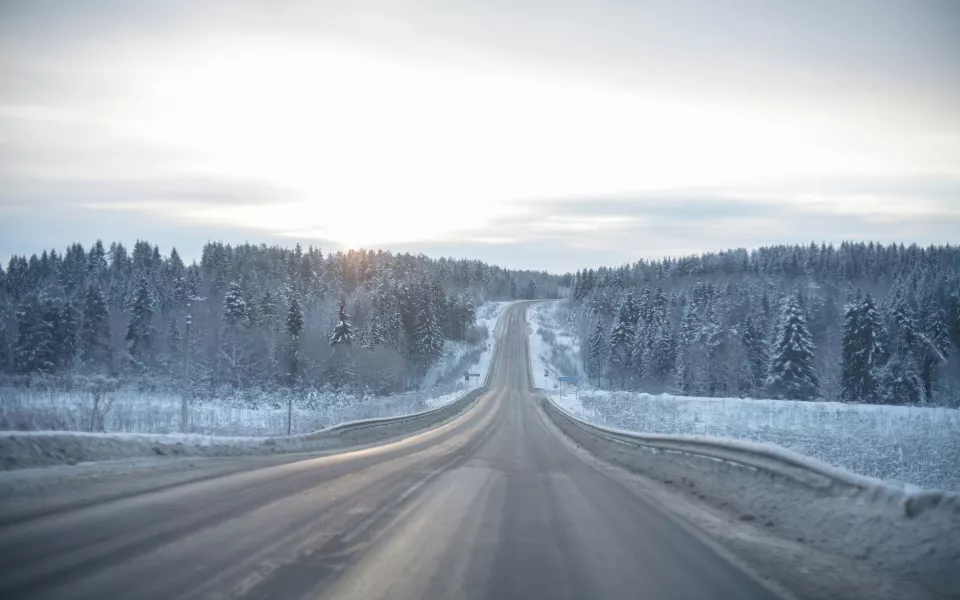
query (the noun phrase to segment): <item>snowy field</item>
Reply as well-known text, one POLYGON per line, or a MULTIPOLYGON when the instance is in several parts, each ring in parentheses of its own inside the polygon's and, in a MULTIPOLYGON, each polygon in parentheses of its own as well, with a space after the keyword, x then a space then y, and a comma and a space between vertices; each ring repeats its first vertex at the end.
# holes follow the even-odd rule
MULTIPOLYGON (((447 346, 449 352, 430 375, 432 382, 440 382, 418 391, 382 397, 372 396, 361 398, 342 392, 315 392, 294 397, 291 433, 302 434, 350 421, 398 416, 419 412, 444 405, 483 384, 493 350, 493 328, 506 303, 486 303, 478 311, 478 325, 486 325, 489 333, 485 343, 467 350, 463 344, 447 346), (482 375, 466 383, 462 376, 465 370, 482 375)), ((190 431, 197 434, 223 436, 266 436, 287 434, 287 395, 282 393, 245 393, 194 403, 189 408, 190 431)), ((89 431, 93 406, 91 394, 79 392, 62 392, 0 387, 0 430, 23 430, 89 431)), ((179 394, 149 393, 120 390, 106 395, 104 426, 106 432, 133 433, 171 433, 179 431, 181 399, 179 394)))
POLYGON ((580 342, 561 322, 558 302, 548 302, 531 306, 527 311, 526 316, 531 333, 529 337, 529 349, 532 363, 531 367, 535 387, 551 390, 558 388, 557 376, 580 376, 580 342))
POLYGON ((562 327, 557 316, 563 309, 546 303, 537 311, 528 311, 532 332, 530 346, 537 386, 547 390, 563 409, 599 425, 646 433, 704 435, 727 438, 771 442, 862 475, 934 489, 960 490, 960 411, 948 408, 843 404, 839 403, 731 398, 700 398, 600 390, 586 387, 578 391, 568 388, 561 399, 551 377, 543 378, 543 372, 556 372, 557 354, 566 354, 570 360, 576 358, 580 347, 562 327), (539 329, 554 331, 545 337, 558 340, 553 346, 536 333, 539 329))

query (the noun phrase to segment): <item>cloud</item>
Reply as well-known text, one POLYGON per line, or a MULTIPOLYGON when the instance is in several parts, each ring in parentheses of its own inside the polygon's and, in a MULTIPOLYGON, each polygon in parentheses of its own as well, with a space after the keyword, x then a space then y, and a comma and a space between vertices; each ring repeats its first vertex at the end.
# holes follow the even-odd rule
POLYGON ((467 247, 478 256, 509 261, 509 264, 563 270, 668 256, 677 256, 730 248, 816 241, 872 240, 882 242, 955 243, 960 224, 960 198, 949 191, 960 188, 960 180, 915 178, 857 182, 854 178, 837 178, 831 181, 809 182, 803 195, 791 189, 706 189, 598 197, 550 199, 515 203, 513 215, 496 219, 489 227, 458 231, 457 241, 429 245, 441 252, 467 247), (491 231, 496 232, 495 244, 487 240, 491 231))

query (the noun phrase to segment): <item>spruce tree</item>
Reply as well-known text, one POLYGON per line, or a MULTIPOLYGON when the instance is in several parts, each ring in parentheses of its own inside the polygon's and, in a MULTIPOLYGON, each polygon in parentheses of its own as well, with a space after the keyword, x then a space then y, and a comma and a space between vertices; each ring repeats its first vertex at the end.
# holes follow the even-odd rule
POLYGON ((108 309, 100 288, 95 284, 89 284, 84 301, 80 339, 80 354, 81 362, 88 368, 96 370, 109 368, 112 363, 112 350, 110 337, 108 309))
POLYGON ((33 372, 52 373, 57 367, 57 354, 54 333, 59 317, 54 302, 50 299, 32 295, 26 299, 17 312, 18 335, 14 350, 15 367, 19 373, 28 374, 33 372))
POLYGON ((105 249, 101 240, 97 240, 91 248, 87 256, 88 275, 92 278, 97 281, 104 276, 108 268, 105 249))
POLYGON ((223 301, 223 319, 228 328, 235 330, 247 326, 249 317, 247 304, 244 298, 240 285, 236 282, 232 282, 229 287, 223 301))
POLYGON ((414 349, 421 377, 442 353, 443 347, 443 339, 442 332, 433 313, 432 306, 425 302, 418 313, 414 349))
POLYGON ((868 293, 865 297, 858 289, 856 297, 845 308, 842 330, 841 385, 841 399, 850 402, 873 401, 877 394, 877 372, 886 361, 886 354, 883 342, 882 324, 873 299, 868 293))
POLYGON ((759 394, 765 382, 769 360, 768 350, 769 346, 759 322, 750 314, 746 315, 742 328, 741 341, 746 358, 749 377, 745 387, 753 397, 759 394))
POLYGON ((175 371, 179 363, 183 350, 183 338, 177 318, 170 318, 167 333, 167 348, 168 362, 171 372, 175 371))
POLYGON ((351 341, 351 326, 349 322, 349 316, 346 312, 346 300, 341 298, 339 305, 339 312, 338 321, 330 337, 329 342, 331 346, 350 345, 351 341))
POLYGON ((902 356, 895 355, 882 367, 877 371, 877 398, 879 402, 886 404, 907 404, 922 405, 926 400, 926 393, 916 360, 911 351, 902 356))
POLYGON ((277 329, 277 309, 275 301, 272 294, 267 290, 263 295, 257 307, 255 321, 257 326, 272 330, 277 329))
POLYGON ((924 322, 925 351, 921 365, 921 376, 924 383, 924 389, 928 398, 933 398, 936 383, 941 367, 946 365, 951 353, 951 344, 949 332, 943 310, 937 302, 931 298, 926 304, 926 316, 924 322))
POLYGON ((67 369, 73 366, 78 354, 79 346, 80 315, 73 301, 68 299, 60 309, 60 318, 54 334, 57 351, 57 362, 60 367, 67 369))
POLYGON ((138 369, 148 368, 152 362, 155 350, 155 338, 156 334, 153 319, 154 310, 152 296, 146 278, 141 277, 137 286, 125 337, 129 357, 134 367, 138 369))
MULTIPOLYGON (((631 302, 625 301, 621 307, 611 329, 609 344, 610 350, 609 355, 611 364, 620 377, 621 387, 625 387, 630 364, 631 352, 631 344, 635 335, 633 313, 637 311, 635 305, 631 306, 631 302)), ((632 301, 632 295, 627 297, 632 301)))
POLYGON ((819 381, 814 369, 814 347, 806 320, 795 294, 783 298, 775 338, 770 351, 770 363, 768 371, 767 386, 773 397, 784 399, 810 400, 817 397, 819 390, 819 381))
POLYGON ((286 332, 293 338, 299 338, 300 335, 303 329, 303 316, 300 304, 296 297, 292 297, 288 309, 286 321, 286 332))
POLYGON ((594 327, 588 339, 588 345, 587 368, 588 374, 599 383, 602 378, 606 364, 604 334, 604 328, 602 316, 597 315, 594 327))
POLYGON ((300 353, 300 336, 304 327, 302 310, 299 302, 296 297, 292 297, 287 311, 286 326, 286 330, 289 338, 286 355, 287 371, 287 376, 288 384, 293 385, 297 383, 299 375, 299 369, 301 360, 300 353))

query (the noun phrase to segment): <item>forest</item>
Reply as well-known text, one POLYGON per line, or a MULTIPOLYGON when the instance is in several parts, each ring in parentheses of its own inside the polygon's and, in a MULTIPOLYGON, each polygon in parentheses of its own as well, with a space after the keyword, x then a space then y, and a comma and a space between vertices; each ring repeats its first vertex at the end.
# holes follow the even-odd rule
POLYGON ((851 242, 838 245, 818 244, 739 249, 675 259, 643 260, 619 267, 580 270, 572 277, 572 325, 582 340, 582 370, 596 387, 682 394, 686 396, 775 398, 805 400, 823 399, 857 403, 960 406, 960 246, 925 247, 851 242))
POLYGON ((475 327, 477 305, 488 300, 558 297, 558 278, 542 272, 514 271, 472 260, 439 259, 363 249, 323 254, 320 249, 211 242, 204 246, 199 262, 186 263, 174 248, 164 257, 158 246, 139 240, 130 251, 119 241, 104 245, 99 239, 88 248, 74 242, 62 253, 52 250, 29 256, 12 256, 6 269, 0 268, 0 378, 7 385, 71 389, 106 380, 113 386, 134 386, 143 391, 184 391, 193 396, 210 398, 225 390, 295 388, 348 390, 354 394, 388 394, 417 388, 425 372, 439 359, 446 341, 479 342, 487 337, 475 327))

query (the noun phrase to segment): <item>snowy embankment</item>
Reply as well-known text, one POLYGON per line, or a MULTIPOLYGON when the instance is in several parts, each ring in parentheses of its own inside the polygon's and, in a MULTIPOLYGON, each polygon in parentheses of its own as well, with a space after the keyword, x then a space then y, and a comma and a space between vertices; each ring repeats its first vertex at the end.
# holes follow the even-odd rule
POLYGON ((561 398, 554 377, 542 377, 544 372, 557 373, 558 355, 565 355, 568 362, 579 361, 579 344, 563 326, 559 316, 563 309, 555 302, 527 312, 532 332, 530 339, 532 366, 537 386, 544 389, 559 406, 573 415, 599 425, 642 433, 694 435, 772 443, 858 474, 897 483, 936 489, 960 490, 960 411, 946 408, 847 404, 828 402, 689 397, 600 390, 585 386, 578 390, 567 388, 561 398), (546 337, 537 334, 537 330, 546 331, 546 337))
POLYGON ((426 389, 384 397, 370 396, 359 398, 342 392, 316 393, 294 399, 290 436, 281 435, 287 430, 287 397, 277 394, 254 396, 247 394, 192 403, 188 411, 191 434, 179 434, 181 402, 179 395, 146 393, 121 390, 110 394, 99 407, 106 433, 87 433, 93 408, 90 394, 0 388, 0 422, 26 429, 40 429, 45 431, 0 431, 0 469, 6 469, 132 457, 166 455, 223 456, 321 450, 342 445, 345 439, 364 444, 366 438, 342 435, 341 430, 357 423, 380 419, 392 419, 429 412, 433 416, 418 422, 410 421, 396 430, 405 434, 448 417, 447 411, 435 412, 444 406, 455 412, 454 401, 483 386, 494 348, 493 328, 507 303, 487 303, 478 310, 478 325, 487 325, 488 337, 466 361, 462 354, 440 361, 447 367, 433 378, 449 380, 426 389), (464 383, 464 370, 481 375, 464 383))
POLYGON ((266 437, 232 437, 189 434, 151 434, 89 433, 53 431, 35 432, 0 432, 0 468, 7 470, 118 459, 160 456, 227 456, 258 455, 297 452, 335 451, 378 443, 412 434, 442 423, 456 416, 482 394, 482 389, 475 389, 440 407, 410 415, 343 423, 323 430, 301 435, 266 437))
MULTIPOLYGON (((792 554, 809 560, 812 550, 822 562, 848 561, 861 573, 864 567, 908 585, 919 585, 933 592, 932 597, 955 597, 960 591, 960 573, 955 569, 960 543, 955 533, 960 527, 960 493, 905 489, 845 471, 770 444, 694 436, 643 434, 600 428, 561 410, 553 397, 543 399, 543 407, 553 423, 581 448, 600 459, 661 483, 670 499, 670 510, 696 515, 711 514, 705 525, 718 537, 761 564, 782 563, 792 554)), ((901 595, 886 593, 872 597, 929 597, 911 592, 901 595)), ((876 578, 868 575, 863 581, 869 586, 876 578)), ((855 597, 862 597, 862 586, 855 597)))

